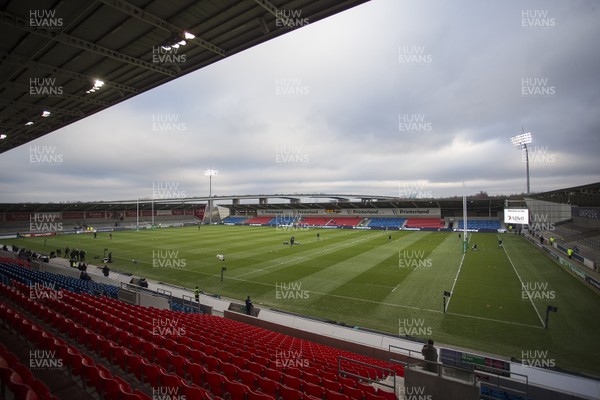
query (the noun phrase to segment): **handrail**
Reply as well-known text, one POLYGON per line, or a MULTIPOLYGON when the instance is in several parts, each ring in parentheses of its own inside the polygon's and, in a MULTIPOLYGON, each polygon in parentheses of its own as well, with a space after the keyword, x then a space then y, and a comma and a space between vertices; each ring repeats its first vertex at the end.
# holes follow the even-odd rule
POLYGON ((338 356, 338 373, 351 376, 360 379, 379 384, 379 385, 393 389, 394 393, 396 393, 396 373, 394 370, 382 367, 364 362, 352 359, 342 356, 338 356), (351 372, 342 370, 341 361, 346 360, 350 362, 377 369, 388 372, 389 374, 393 376, 393 385, 388 384, 369 377, 365 377, 351 372))

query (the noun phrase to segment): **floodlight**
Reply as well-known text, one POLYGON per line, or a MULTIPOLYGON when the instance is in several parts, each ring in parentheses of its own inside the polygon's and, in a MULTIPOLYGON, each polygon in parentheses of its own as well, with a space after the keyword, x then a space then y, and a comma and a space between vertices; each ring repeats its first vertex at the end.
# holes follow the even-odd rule
POLYGON ((100 87, 104 86, 105 83, 101 80, 96 80, 94 84, 95 87, 100 87))
POLYGON ((177 43, 176 43, 171 46, 171 47, 175 49, 177 49, 181 46, 177 43))
POLYGON ((184 46, 188 43, 184 40, 182 40, 177 43, 177 44, 181 46, 184 46))
POLYGON ((34 124, 34 122, 30 121, 29 121, 25 123, 25 126, 30 126, 34 124))
POLYGON ((212 224, 212 177, 218 175, 218 170, 217 170, 210 168, 209 169, 205 169, 204 174, 204 175, 209 177, 209 199, 208 203, 209 209, 209 224, 213 225, 212 224))
POLYGON ((6 139, 7 135, 5 134, 0 134, 0 140, 6 139))
POLYGON ((191 34, 193 33, 188 32, 184 32, 183 36, 185 37, 183 38, 190 40, 195 38, 195 35, 191 34))
POLYGON ((530 192, 530 186, 529 167, 529 163, 528 150, 527 145, 532 143, 532 136, 530 132, 526 132, 522 131, 522 133, 518 135, 511 138, 512 144, 516 147, 525 150, 526 160, 526 166, 527 188, 527 194, 531 193, 530 192))
POLYGON ((171 50, 171 46, 167 45, 163 45, 162 47, 161 45, 162 49, 165 49, 163 50, 167 51, 171 50))
POLYGON ((511 139, 512 144, 516 147, 521 147, 528 144, 532 143, 532 137, 530 132, 526 132, 528 133, 523 133, 513 137, 511 139))
POLYGON ((51 112, 46 110, 44 110, 41 115, 44 118, 49 117, 51 114, 51 112))

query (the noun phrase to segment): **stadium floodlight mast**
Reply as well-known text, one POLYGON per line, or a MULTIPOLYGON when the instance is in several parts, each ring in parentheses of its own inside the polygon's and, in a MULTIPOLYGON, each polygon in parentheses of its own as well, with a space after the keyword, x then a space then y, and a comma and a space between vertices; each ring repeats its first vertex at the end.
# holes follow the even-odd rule
POLYGON ((218 170, 212 169, 212 167, 210 167, 204 171, 204 175, 209 177, 209 200, 208 204, 209 208, 209 224, 212 225, 212 177, 218 175, 218 170))
POLYGON ((526 167, 527 189, 527 194, 530 194, 530 181, 529 164, 528 149, 527 145, 532 143, 532 136, 530 132, 526 132, 522 131, 522 133, 518 135, 511 138, 512 144, 516 147, 525 150, 526 160, 526 167))

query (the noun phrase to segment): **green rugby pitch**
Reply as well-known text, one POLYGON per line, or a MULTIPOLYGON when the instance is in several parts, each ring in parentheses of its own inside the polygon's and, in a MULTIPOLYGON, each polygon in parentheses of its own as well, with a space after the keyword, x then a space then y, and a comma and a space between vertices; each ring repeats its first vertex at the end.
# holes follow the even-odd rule
POLYGON ((277 227, 211 226, 113 232, 112 241, 106 233, 99 233, 96 240, 90 235, 62 235, 11 240, 16 245, 48 253, 51 249, 73 247, 86 249, 88 263, 98 263, 106 248, 113 252, 113 269, 189 288, 199 286, 203 291, 241 300, 250 294, 256 306, 274 308, 397 334, 408 334, 420 338, 431 337, 436 341, 492 354, 521 359, 523 354, 545 352, 548 361, 560 368, 600 376, 600 342, 597 338, 600 327, 600 296, 522 237, 508 234, 475 233, 470 236, 470 244, 477 243, 478 251, 470 251, 463 257, 462 242, 456 233, 432 232, 321 229, 291 230, 277 227), (545 330, 543 323, 547 305, 558 306, 558 312, 550 315, 549 329, 545 330), (445 314, 443 308, 443 291, 452 291, 445 314), (297 246, 282 244, 295 235, 297 246), (223 283, 220 276, 222 266, 227 268, 223 283), (225 262, 218 261, 215 254, 224 254, 225 262), (498 237, 503 239, 504 247, 498 247, 498 237))

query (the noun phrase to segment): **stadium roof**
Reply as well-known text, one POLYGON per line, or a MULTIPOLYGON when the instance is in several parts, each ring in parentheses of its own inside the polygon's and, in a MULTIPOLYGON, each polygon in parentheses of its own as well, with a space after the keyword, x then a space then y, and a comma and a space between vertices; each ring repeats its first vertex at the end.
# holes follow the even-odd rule
POLYGON ((0 106, 0 135, 7 135, 0 143, 0 154, 172 80, 293 30, 353 7, 369 0, 168 0, 26 0, 14 1, 0 0, 0 106), (186 44, 176 48, 172 45, 184 39, 186 44))
POLYGON ((570 204, 582 207, 600 207, 600 182, 590 184, 545 192, 527 196, 535 199, 565 204, 570 204))

